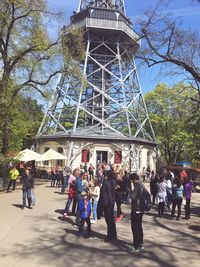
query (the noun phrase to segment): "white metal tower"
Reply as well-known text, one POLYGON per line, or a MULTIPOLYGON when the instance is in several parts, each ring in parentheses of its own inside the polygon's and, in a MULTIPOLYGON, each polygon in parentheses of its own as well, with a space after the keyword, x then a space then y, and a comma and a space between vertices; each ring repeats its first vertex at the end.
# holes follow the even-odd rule
POLYGON ((139 151, 143 145, 156 146, 154 132, 149 117, 143 96, 134 58, 137 51, 140 46, 140 38, 137 33, 133 30, 131 20, 126 17, 124 0, 99 0, 93 1, 85 0, 81 0, 79 5, 78 12, 72 16, 70 25, 65 28, 64 34, 68 35, 76 29, 83 29, 84 33, 85 51, 85 59, 79 63, 83 79, 74 75, 67 76, 64 73, 59 76, 55 92, 53 93, 53 97, 37 135, 37 140, 44 138, 66 138, 69 142, 69 146, 65 147, 65 152, 70 166, 79 152, 74 153, 74 145, 77 140, 81 140, 80 150, 95 142, 102 142, 109 143, 117 147, 126 153, 130 158, 132 169, 138 169, 138 159, 139 151), (129 149, 125 149, 124 143, 129 143, 129 149))

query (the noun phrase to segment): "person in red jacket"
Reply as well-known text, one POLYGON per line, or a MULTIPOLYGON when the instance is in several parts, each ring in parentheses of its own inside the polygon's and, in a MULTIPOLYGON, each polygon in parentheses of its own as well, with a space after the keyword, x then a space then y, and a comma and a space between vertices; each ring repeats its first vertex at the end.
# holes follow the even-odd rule
POLYGON ((187 174, 184 168, 180 173, 180 178, 181 182, 184 182, 188 175, 187 174))
POLYGON ((75 214, 76 208, 76 187, 75 189, 76 185, 76 181, 74 178, 74 181, 73 179, 69 185, 68 194, 68 198, 64 212, 63 217, 67 217, 68 215, 69 209, 72 202, 73 200, 72 213, 75 214))

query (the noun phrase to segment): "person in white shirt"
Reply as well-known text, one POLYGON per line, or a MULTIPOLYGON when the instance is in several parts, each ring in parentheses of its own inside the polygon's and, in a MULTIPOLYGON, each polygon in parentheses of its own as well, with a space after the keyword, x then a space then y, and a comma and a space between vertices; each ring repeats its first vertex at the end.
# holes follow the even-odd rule
POLYGON ((173 201, 172 188, 172 182, 171 180, 172 178, 170 174, 167 178, 166 183, 167 188, 166 186, 167 197, 166 201, 168 212, 170 209, 170 207, 173 201))
POLYGON ((158 215, 160 218, 163 217, 164 210, 167 193, 166 190, 167 187, 166 182, 164 176, 160 176, 159 179, 158 183, 157 184, 157 192, 156 201, 158 205, 158 215))
POLYGON ((175 178, 175 176, 173 172, 171 171, 169 171, 169 175, 171 176, 171 181, 173 182, 175 178))
POLYGON ((94 186, 94 190, 95 191, 91 192, 93 200, 93 220, 91 220, 91 223, 96 223, 97 217, 97 207, 100 195, 100 185, 98 180, 95 180, 94 184, 95 188, 94 186))

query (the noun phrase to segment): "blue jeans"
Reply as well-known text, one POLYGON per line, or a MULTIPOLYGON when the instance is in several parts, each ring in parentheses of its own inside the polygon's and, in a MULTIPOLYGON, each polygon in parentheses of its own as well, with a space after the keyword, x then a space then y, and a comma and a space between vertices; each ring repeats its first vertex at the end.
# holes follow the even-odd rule
POLYGON ((66 193, 65 192, 66 187, 67 189, 68 184, 69 176, 65 176, 67 177, 63 177, 63 183, 61 191, 62 194, 66 193))
POLYGON ((76 198, 68 197, 68 198, 64 212, 67 213, 68 213, 70 206, 73 200, 72 213, 75 213, 76 211, 76 198))
POLYGON ((51 176, 51 187, 54 187, 56 182, 56 175, 54 174, 52 175, 51 176))
POLYGON ((99 201, 95 200, 93 202, 93 219, 96 220, 97 220, 97 208, 98 202, 99 201))
POLYGON ((28 205, 30 206, 31 204, 31 189, 25 189, 27 190, 23 190, 22 198, 23 200, 23 205, 25 208, 26 204, 26 197, 28 201, 28 205))

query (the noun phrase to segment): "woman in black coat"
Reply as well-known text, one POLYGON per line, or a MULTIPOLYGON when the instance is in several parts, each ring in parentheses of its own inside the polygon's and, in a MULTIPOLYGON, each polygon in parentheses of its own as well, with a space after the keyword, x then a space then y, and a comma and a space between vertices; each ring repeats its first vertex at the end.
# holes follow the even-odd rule
POLYGON ((150 192, 152 196, 152 201, 153 205, 155 205, 155 201, 157 193, 157 185, 158 179, 156 175, 155 178, 150 181, 150 192))
POLYGON ((102 210, 104 214, 105 219, 107 226, 107 236, 104 241, 106 242, 110 242, 113 240, 117 239, 116 225, 114 215, 115 196, 115 192, 116 182, 114 178, 114 173, 111 171, 107 171, 105 174, 105 179, 102 185, 100 196, 100 205, 102 210))

